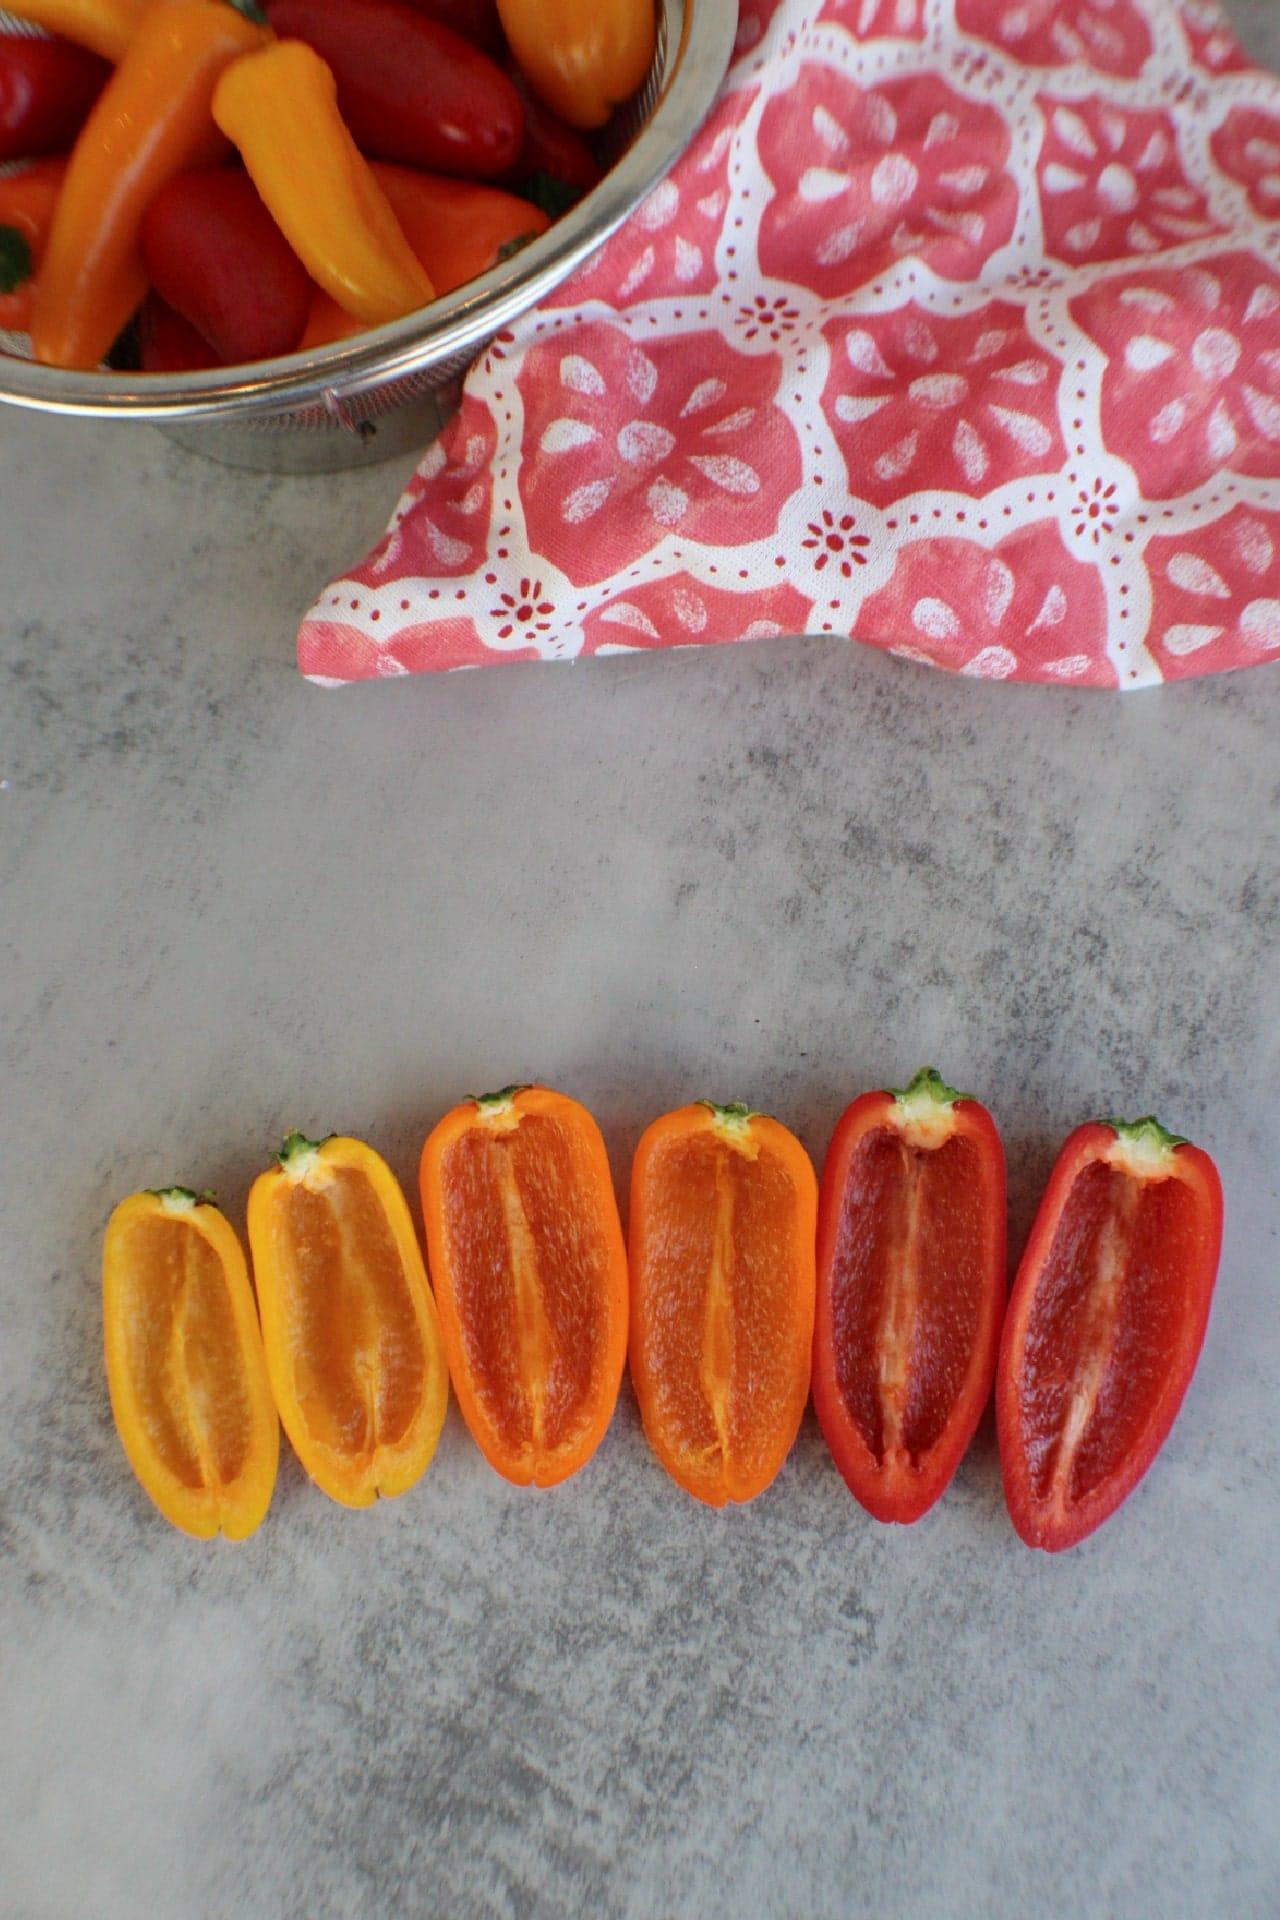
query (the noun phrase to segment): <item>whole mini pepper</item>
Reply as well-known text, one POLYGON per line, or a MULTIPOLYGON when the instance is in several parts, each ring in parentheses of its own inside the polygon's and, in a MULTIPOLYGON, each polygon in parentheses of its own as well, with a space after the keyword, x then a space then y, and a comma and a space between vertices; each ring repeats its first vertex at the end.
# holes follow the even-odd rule
POLYGON ((512 53, 539 97, 574 128, 590 129, 602 126, 614 109, 643 83, 652 60, 655 41, 654 0, 498 0, 498 10, 512 53))
POLYGON ((521 98, 525 117, 524 138, 520 155, 510 177, 520 192, 546 211, 551 218, 557 218, 600 180, 602 168, 583 136, 549 109, 532 91, 523 73, 513 64, 508 70, 521 98))
POLYGON ((268 0, 268 17, 277 34, 305 42, 327 62, 337 83, 338 107, 360 150, 369 156, 480 179, 501 177, 516 162, 523 136, 523 114, 518 94, 507 75, 477 47, 402 0, 268 0))
MULTIPOLYGON (((484 184, 424 173, 387 163, 374 162, 371 168, 393 209, 408 242, 432 281, 438 296, 447 294, 478 276, 546 230, 550 223, 544 211, 518 196, 484 184)), ((303 349, 323 345, 360 331, 361 324, 321 291, 313 288, 309 316, 301 343, 303 349)))
POLYGON ((431 301, 434 286, 410 247, 385 196, 339 114, 334 77, 322 58, 299 40, 277 42, 227 68, 213 102, 217 124, 235 144, 268 211, 311 276, 341 307, 371 326, 388 322, 431 301))
POLYGON ((66 41, 15 34, 0 34, 0 162, 66 151, 73 142, 109 75, 109 65, 97 56, 66 41))
POLYGON ((154 290, 208 341, 218 360, 230 364, 287 354, 298 347, 314 291, 308 275, 264 205, 250 177, 235 168, 211 168, 181 174, 166 184, 149 204, 142 223, 141 247, 144 266, 154 290))
POLYGON ((450 29, 495 58, 501 59, 504 49, 504 38, 495 0, 407 0, 407 4, 450 29))
POLYGON ((152 291, 147 295, 137 316, 136 329, 141 370, 148 373, 180 373, 202 370, 223 364, 208 341, 184 318, 152 291))
POLYGON ((262 44, 265 33, 222 0, 157 0, 142 17, 135 37, 91 114, 72 153, 36 291, 30 332, 36 358, 57 366, 85 368, 97 365, 143 297, 145 279, 138 251, 139 228, 147 204, 166 181, 209 155, 213 132, 210 103, 220 73, 236 56, 262 44))
POLYGON ((25 333, 29 324, 35 281, 67 167, 64 157, 45 157, 0 178, 0 328, 25 333))
POLYGON ((121 59, 133 38, 147 0, 7 0, 4 11, 91 51, 114 63, 121 59))

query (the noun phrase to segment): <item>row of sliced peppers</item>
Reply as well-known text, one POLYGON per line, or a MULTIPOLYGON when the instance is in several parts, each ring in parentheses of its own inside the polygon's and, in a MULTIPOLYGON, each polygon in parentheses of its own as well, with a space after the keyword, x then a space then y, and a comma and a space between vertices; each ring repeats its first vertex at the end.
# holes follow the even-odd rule
POLYGON ((131 1464, 163 1514, 192 1534, 246 1537, 263 1519, 276 1477, 279 1417, 307 1473, 334 1499, 354 1507, 406 1491, 429 1465, 444 1420, 450 1379, 469 1430, 493 1468, 516 1484, 552 1487, 593 1455, 611 1419, 627 1357, 648 1441, 672 1479, 709 1506, 749 1500, 773 1482, 795 1439, 809 1394, 837 1466, 857 1500, 881 1522, 914 1522, 943 1494, 971 1440, 994 1383, 1007 1505, 1026 1543, 1055 1551, 1081 1540, 1113 1512, 1151 1464, 1179 1409, 1203 1340, 1220 1247, 1223 1199, 1212 1160, 1151 1120, 1082 1126, 1062 1148, 1005 1308, 1005 1155, 990 1112, 925 1069, 903 1091, 864 1094, 839 1121, 819 1187, 804 1147, 780 1122, 740 1106, 688 1105, 652 1123, 634 1158, 627 1249, 599 1126, 579 1103, 543 1087, 515 1087, 456 1106, 426 1139, 419 1175, 432 1292, 406 1200, 387 1164, 361 1141, 293 1136, 251 1191, 247 1218, 258 1306, 237 1237, 210 1198, 179 1189, 134 1194, 112 1214, 104 1254, 106 1360, 114 1415, 131 1464))
POLYGON ((232 0, 13 0, 13 12, 67 39, 66 56, 114 63, 114 72, 65 67, 54 83, 24 67, 53 60, 52 43, 8 41, 32 141, 49 145, 67 125, 73 91, 86 114, 69 157, 40 161, 0 183, 0 324, 29 330, 34 356, 52 365, 87 369, 100 364, 154 285, 162 309, 198 328, 205 345, 185 348, 177 331, 144 365, 150 370, 260 358, 313 346, 401 317, 470 279, 549 226, 548 212, 494 184, 521 162, 526 186, 558 211, 598 176, 598 165, 574 128, 597 129, 645 77, 655 44, 652 0, 495 0, 427 0, 267 0, 266 11, 232 0), (458 26, 483 39, 505 41, 518 67, 508 72, 458 26), (60 105, 41 108, 40 85, 60 94, 60 105), (222 166, 233 149, 244 172, 222 166))

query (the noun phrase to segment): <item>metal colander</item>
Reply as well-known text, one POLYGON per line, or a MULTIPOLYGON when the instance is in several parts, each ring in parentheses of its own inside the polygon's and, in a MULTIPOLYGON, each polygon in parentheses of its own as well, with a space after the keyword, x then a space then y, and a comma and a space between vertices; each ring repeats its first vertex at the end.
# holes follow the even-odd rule
MULTIPOLYGON (((31 362, 24 337, 0 332, 0 400, 36 410, 157 424, 183 445, 230 464, 280 471, 324 470, 370 462, 425 444, 452 410, 462 373, 494 335, 555 288, 627 218, 685 149, 709 108, 728 64, 737 18, 737 0, 658 0, 658 30, 650 76, 609 130, 614 163, 598 186, 542 235, 509 260, 415 314, 313 352, 223 369, 171 375, 63 371, 31 362)), ((0 27, 19 25, 0 12, 0 27)))

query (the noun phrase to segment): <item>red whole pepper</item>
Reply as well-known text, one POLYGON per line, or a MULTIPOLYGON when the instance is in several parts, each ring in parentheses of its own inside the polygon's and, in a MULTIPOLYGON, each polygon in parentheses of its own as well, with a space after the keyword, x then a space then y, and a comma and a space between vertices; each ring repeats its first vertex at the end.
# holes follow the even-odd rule
POLYGON ((141 252, 148 278, 163 300, 209 341, 217 360, 230 364, 291 353, 298 345, 307 321, 312 292, 311 279, 265 207, 248 175, 234 169, 205 169, 177 176, 160 189, 147 208, 141 227, 141 252))
POLYGON ((505 42, 495 0, 407 0, 407 4, 457 33, 496 59, 501 59, 505 48, 505 42))
POLYGON ((487 180, 507 173, 518 158, 523 137, 523 112, 518 94, 507 75, 476 46, 403 0, 268 0, 269 23, 280 37, 305 41, 324 59, 337 81, 339 110, 361 151, 369 156, 487 180))
POLYGON ((105 60, 67 41, 5 33, 0 34, 0 162, 62 152, 71 146, 112 70, 105 60))
POLYGON ((1220 1179, 1209 1155, 1147 1118, 1134 1123, 1106 1122, 1083 1125, 1067 1139, 1054 1166, 1016 1276, 1001 1345, 995 1404, 1007 1504, 1017 1532, 1028 1545, 1055 1552, 1078 1543, 1112 1515, 1151 1466, 1178 1413, 1203 1344, 1220 1253, 1223 1207, 1220 1179))
POLYGON ((178 313, 153 292, 145 299, 137 317, 137 334, 140 366, 144 372, 162 374, 202 370, 223 364, 206 339, 178 313))
POLYGON ((512 63, 507 70, 520 96, 524 111, 524 138, 520 155, 511 177, 521 190, 555 219, 601 179, 602 169, 583 135, 563 121, 533 93, 519 68, 512 63))
POLYGON ((946 1491, 991 1394, 1004 1304, 1006 1247, 1005 1160, 997 1129, 986 1107, 948 1087, 926 1068, 901 1092, 872 1092, 854 1101, 838 1123, 824 1166, 818 1219, 817 1292, 812 1389, 817 1416, 837 1466, 854 1496, 878 1521, 907 1523, 917 1520, 946 1491))

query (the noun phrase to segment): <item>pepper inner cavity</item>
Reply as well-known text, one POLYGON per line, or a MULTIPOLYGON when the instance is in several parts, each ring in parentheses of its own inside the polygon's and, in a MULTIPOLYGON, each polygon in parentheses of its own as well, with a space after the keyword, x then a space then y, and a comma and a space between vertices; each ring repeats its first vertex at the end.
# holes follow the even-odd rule
POLYGON ((294 1359, 295 1389, 300 1407, 316 1439, 356 1463, 371 1464, 379 1449, 393 1448, 403 1440, 423 1395, 425 1360, 412 1294, 388 1219, 366 1175, 354 1169, 337 1167, 323 1186, 312 1187, 300 1181, 285 1189, 281 1230, 287 1314, 294 1359))
POLYGON ((232 1484, 243 1470, 250 1443, 252 1420, 234 1315, 221 1260, 202 1233, 183 1220, 153 1216, 133 1225, 127 1259, 131 1282, 125 1318, 127 1367, 148 1441, 169 1471, 186 1488, 214 1490, 232 1484))

